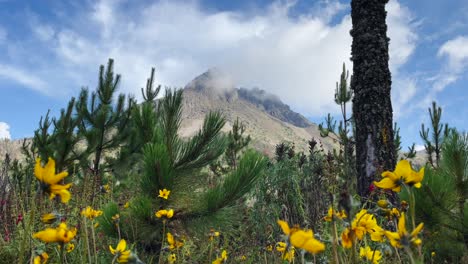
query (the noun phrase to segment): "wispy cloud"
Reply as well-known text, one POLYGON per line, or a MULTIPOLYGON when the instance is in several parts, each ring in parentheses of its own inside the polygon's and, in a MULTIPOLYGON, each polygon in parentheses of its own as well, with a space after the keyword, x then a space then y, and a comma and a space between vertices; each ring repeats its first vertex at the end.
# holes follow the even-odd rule
MULTIPOLYGON (((143 5, 130 5, 125 1, 114 1, 100 0, 68 17, 73 20, 85 21, 79 25, 75 23, 56 23, 49 26, 47 19, 37 16, 31 26, 32 38, 40 44, 41 52, 37 52, 36 47, 29 47, 29 54, 33 54, 40 63, 28 76, 37 76, 30 80, 25 79, 24 70, 2 67, 9 76, 40 89, 46 79, 50 87, 59 87, 75 92, 82 85, 94 87, 98 65, 105 63, 110 57, 115 59, 116 72, 123 73, 122 91, 139 95, 139 88, 143 86, 151 67, 156 66, 157 82, 165 85, 182 87, 197 75, 212 67, 218 67, 231 74, 236 85, 247 87, 257 86, 277 95, 283 100, 305 115, 312 116, 339 111, 333 101, 334 88, 344 61, 351 71, 353 64, 349 61, 351 41, 349 33, 352 23, 349 15, 336 16, 348 6, 338 1, 321 1, 319 8, 322 12, 310 12, 294 17, 289 14, 294 5, 294 1, 275 2, 263 10, 231 12, 208 11, 196 1, 160 1, 143 5), (60 76, 50 74, 54 72, 60 72, 60 76)), ((402 99, 403 104, 409 102, 414 93, 408 93, 406 80, 412 80, 407 76, 400 75, 398 71, 408 60, 414 51, 417 40, 416 27, 411 12, 397 1, 391 1, 387 6, 390 43, 390 65, 395 80, 394 95, 402 99)), ((417 89, 416 82, 410 87, 417 89)))
POLYGON ((430 102, 436 99, 437 95, 449 86, 457 82, 466 71, 468 67, 468 36, 458 36, 445 42, 440 46, 437 53, 437 57, 443 61, 439 70, 438 73, 426 79, 427 82, 431 85, 431 89, 427 93, 421 103, 422 106, 426 106, 430 104, 430 102))
POLYGON ((456 74, 462 72, 465 67, 468 66, 468 36, 458 36, 446 42, 439 48, 437 56, 442 57, 446 57, 448 60, 448 68, 456 74))
POLYGON ((3 122, 0 122, 0 139, 11 139, 11 135, 9 130, 10 128, 10 127, 7 123, 3 122))
POLYGON ((36 90, 42 92, 46 92, 45 88, 46 86, 45 82, 38 77, 35 76, 29 72, 25 72, 23 69, 14 67, 13 66, 5 65, 0 64, 0 79, 4 78, 8 80, 13 81, 22 85, 36 90))

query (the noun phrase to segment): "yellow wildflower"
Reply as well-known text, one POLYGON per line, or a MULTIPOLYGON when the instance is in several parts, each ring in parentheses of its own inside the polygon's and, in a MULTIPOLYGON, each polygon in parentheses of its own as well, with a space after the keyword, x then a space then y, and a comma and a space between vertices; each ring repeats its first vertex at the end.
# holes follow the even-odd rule
POLYGON ((131 251, 126 249, 127 247, 126 241, 123 239, 121 239, 118 244, 115 250, 110 244, 109 247, 110 251, 112 254, 117 256, 117 262, 120 263, 127 263, 131 255, 131 251))
POLYGON ((159 190, 159 194, 158 197, 163 198, 161 199, 165 199, 167 200, 169 196, 171 191, 166 189, 162 189, 164 190, 159 190))
POLYGON ((160 210, 155 213, 155 216, 158 218, 162 218, 163 216, 169 219, 173 217, 174 212, 173 209, 169 209, 171 210, 160 210))
POLYGON ((210 233, 208 234, 210 242, 211 241, 216 237, 219 237, 220 236, 220 232, 218 231, 213 230, 215 229, 210 229, 210 233))
POLYGON ((383 180, 376 182, 374 180, 374 185, 378 187, 383 189, 387 189, 391 190, 395 192, 401 192, 401 185, 404 183, 409 186, 413 186, 417 188, 421 188, 421 182, 424 176, 424 167, 418 172, 412 170, 410 163, 406 160, 402 160, 396 165, 395 171, 391 172, 392 171, 386 171, 382 173, 383 180))
POLYGON ((176 254, 172 253, 174 254, 170 254, 168 257, 168 262, 172 264, 173 262, 174 264, 177 259, 176 254))
POLYGON ((343 219, 347 217, 347 216, 344 210, 343 210, 340 212, 335 211, 330 205, 327 215, 324 218, 325 221, 330 222, 333 220, 338 219, 343 219))
POLYGON ((49 257, 47 253, 45 252, 43 252, 43 253, 34 257, 33 262, 35 264, 46 264, 49 257))
POLYGON ((321 242, 318 240, 314 238, 312 230, 306 230, 308 231, 300 230, 291 234, 290 239, 291 243, 294 247, 303 249, 309 252, 309 253, 316 254, 321 252, 325 250, 325 245, 321 242))
POLYGON ((360 258, 361 258, 365 257, 367 260, 372 261, 373 264, 378 264, 380 259, 382 258, 382 255, 380 251, 378 250, 373 250, 368 246, 364 247, 366 248, 360 248, 360 258))
POLYGON ((294 247, 290 247, 292 248, 288 251, 284 253, 283 252, 282 259, 287 261, 289 262, 292 262, 294 259, 295 255, 295 251, 294 247))
POLYGON ((93 210, 91 206, 87 206, 86 208, 82 210, 81 215, 86 217, 91 220, 103 214, 103 211, 99 210, 93 210))
POLYGON ((302 230, 298 228, 290 228, 287 222, 278 219, 278 223, 283 231, 283 233, 289 237, 289 240, 294 247, 303 249, 313 254, 316 254, 323 251, 325 249, 325 245, 321 242, 314 238, 312 230, 302 230))
POLYGON ((342 233, 341 238, 342 246, 345 248, 351 248, 354 241, 356 239, 362 240, 364 236, 368 233, 370 234, 371 240, 379 242, 383 241, 384 233, 384 229, 379 226, 375 217, 371 214, 367 213, 367 210, 363 209, 358 213, 357 213, 351 224, 351 228, 346 228, 342 233))
POLYGON ((380 241, 383 239, 384 231, 380 226, 378 226, 376 218, 371 214, 367 213, 367 210, 363 209, 357 214, 356 214, 355 218, 352 222, 351 226, 351 230, 356 237, 361 241, 363 237, 366 233, 369 233, 371 237, 371 240, 376 241, 380 241))
POLYGON ((68 253, 72 252, 74 250, 75 246, 73 243, 68 243, 65 249, 68 253))
POLYGON ((404 246, 408 246, 411 244, 413 244, 417 246, 421 244, 423 242, 417 236, 421 231, 423 227, 423 223, 421 223, 410 233, 409 234, 406 228, 406 224, 405 213, 401 213, 401 215, 398 222, 398 228, 397 232, 385 231, 386 238, 387 237, 390 241, 390 242, 393 247, 400 248, 404 246))
POLYGON ((276 245, 276 250, 279 252, 283 252, 285 251, 287 246, 286 243, 282 242, 278 242, 276 245))
POLYGON ((130 204, 131 203, 127 202, 124 204, 124 208, 129 208, 130 204))
POLYGON ((118 224, 120 220, 120 216, 121 215, 117 214, 111 217, 111 218, 113 222, 117 224, 117 222, 118 224))
POLYGON ((109 193, 111 189, 111 188, 109 184, 106 184, 101 187, 102 192, 107 193, 109 193))
POLYGON ((76 228, 70 229, 69 230, 66 224, 67 223, 62 223, 56 228, 47 228, 34 234, 33 237, 38 239, 46 243, 52 243, 56 242, 63 243, 67 243, 69 242, 76 236, 77 230, 76 228))
POLYGON ((378 200, 377 203, 377 205, 381 208, 385 209, 386 208, 390 205, 389 204, 387 200, 378 200))
POLYGON ((47 213, 49 214, 45 214, 41 217, 41 221, 46 224, 51 224, 57 221, 61 218, 59 214, 55 213, 47 213))
POLYGON ((40 181, 42 190, 49 195, 50 199, 54 198, 58 195, 61 199, 61 203, 66 203, 70 200, 71 196, 70 192, 68 190, 71 186, 71 184, 62 185, 58 184, 63 179, 68 176, 68 172, 62 172, 58 174, 55 174, 55 161, 51 158, 49 158, 47 164, 43 167, 41 166, 41 162, 40 158, 38 158, 35 165, 34 172, 35 177, 40 181))
POLYGON ((266 248, 266 250, 271 252, 273 250, 273 246, 272 245, 268 245, 266 248))
POLYGON ((240 259, 242 260, 240 261, 246 261, 247 259, 248 258, 244 255, 242 255, 240 259))
POLYGON ((353 240, 351 232, 349 228, 346 228, 343 232, 341 236, 342 240, 342 246, 345 248, 351 248, 352 246, 353 240))
POLYGON ((168 231, 167 236, 167 241, 169 245, 169 249, 171 250, 182 247, 185 244, 182 242, 174 239, 174 236, 170 233, 168 231))
POLYGON ((220 264, 226 261, 227 261, 228 255, 226 250, 223 250, 221 255, 222 256, 218 258, 213 261, 212 264, 220 264))

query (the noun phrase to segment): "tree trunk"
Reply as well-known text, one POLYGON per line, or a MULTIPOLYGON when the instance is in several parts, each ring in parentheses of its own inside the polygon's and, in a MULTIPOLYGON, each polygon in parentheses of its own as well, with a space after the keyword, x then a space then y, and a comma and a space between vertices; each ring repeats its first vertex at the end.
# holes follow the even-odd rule
POLYGON ((354 91, 353 106, 353 115, 356 125, 356 162, 358 194, 364 199, 369 197, 371 184, 383 170, 394 170, 395 160, 393 136, 393 113, 390 94, 391 86, 391 76, 388 66, 388 47, 389 39, 386 34, 387 28, 385 20, 386 16, 385 5, 389 0, 351 0, 352 29, 350 33, 353 39, 352 46, 353 73, 351 81, 351 87, 354 91))

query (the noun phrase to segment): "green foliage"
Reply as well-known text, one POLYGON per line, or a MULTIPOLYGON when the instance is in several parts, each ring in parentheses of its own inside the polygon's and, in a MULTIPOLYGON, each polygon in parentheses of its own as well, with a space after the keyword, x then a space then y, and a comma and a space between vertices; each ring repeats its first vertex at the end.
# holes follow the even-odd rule
POLYGON ((172 185, 174 178, 174 172, 166 145, 160 142, 153 142, 145 145, 143 149, 143 155, 144 169, 143 174, 141 180, 141 186, 143 191, 148 194, 155 194, 161 189, 165 188, 172 189, 172 185))
POLYGON ((407 159, 411 159, 416 157, 415 143, 414 143, 409 147, 408 148, 408 152, 404 154, 404 157, 407 159))
POLYGON ((352 90, 348 89, 350 88, 348 84, 349 73, 346 69, 345 63, 343 63, 343 69, 340 77, 340 81, 336 83, 335 98, 335 103, 341 106, 343 112, 346 111, 346 103, 350 102, 352 98, 353 94, 352 90))
POLYGON ((144 102, 140 104, 133 104, 129 110, 131 113, 128 125, 122 133, 129 135, 120 149, 117 158, 113 159, 108 159, 117 177, 124 178, 130 174, 131 172, 136 173, 140 170, 139 161, 142 157, 143 146, 148 143, 152 142, 158 130, 156 126, 158 123, 158 111, 156 111, 157 103, 156 99, 160 91, 161 87, 160 85, 154 88, 154 67, 151 72, 150 78, 147 79, 147 84, 146 89, 141 89, 144 102), (128 168, 132 168, 130 172, 128 168))
POLYGON ((244 154, 236 170, 234 171, 224 179, 223 183, 207 191, 203 200, 206 200, 206 208, 207 212, 212 212, 224 207, 233 205, 243 196, 250 191, 256 181, 262 174, 262 172, 266 165, 266 159, 255 152, 249 151, 244 154))
POLYGON ((398 157, 401 149, 402 148, 401 143, 400 129, 395 121, 394 123, 393 129, 394 133, 394 140, 393 138, 395 149, 395 157, 398 157))
POLYGON ((320 134, 322 137, 326 137, 328 136, 330 132, 334 133, 336 128, 336 122, 333 118, 329 112, 325 121, 325 128, 322 122, 318 127, 319 128, 320 134))
POLYGON ((108 204, 103 207, 103 212, 102 216, 98 217, 97 220, 99 224, 99 228, 105 233, 108 235, 115 236, 113 237, 118 237, 117 222, 112 219, 113 216, 120 214, 119 206, 115 203, 113 202, 109 202, 108 204))
POLYGON ((428 162, 433 166, 439 166, 439 162, 441 157, 441 149, 443 144, 444 138, 448 136, 449 130, 448 124, 441 124, 442 108, 438 107, 434 100, 432 103, 432 108, 428 108, 429 113, 431 122, 431 129, 432 133, 430 138, 430 132, 429 128, 425 128, 424 124, 421 125, 420 135, 424 142, 427 155, 428 155, 428 162), (434 153, 435 155, 435 162, 434 159, 434 153))
POLYGON ((245 136, 244 134, 246 128, 244 124, 239 121, 237 118, 227 136, 227 146, 222 160, 218 160, 212 164, 210 164, 210 169, 215 175, 219 177, 224 174, 236 169, 237 165, 240 155, 244 149, 248 146, 251 140, 250 136, 245 136))
POLYGON ((353 118, 348 116, 347 108, 353 97, 353 90, 351 89, 348 81, 349 77, 349 73, 346 69, 344 62, 343 67, 339 82, 336 83, 335 95, 335 103, 340 106, 341 114, 341 119, 338 124, 338 128, 336 131, 336 122, 330 114, 327 115, 325 128, 321 123, 319 127, 320 134, 323 138, 329 136, 329 133, 333 133, 338 136, 338 140, 341 148, 338 153, 334 151, 334 157, 340 165, 340 177, 345 181, 344 186, 348 189, 354 188, 355 182, 355 155, 354 136, 353 138, 354 133, 353 118))
POLYGON ((299 162, 301 154, 278 160, 278 162, 269 166, 264 177, 259 180, 256 186, 254 194, 252 198, 254 202, 253 207, 249 215, 249 222, 252 227, 252 236, 256 237, 263 249, 267 245, 275 244, 276 240, 279 236, 279 229, 273 228, 274 224, 279 218, 293 224, 297 224, 303 226, 315 227, 323 216, 327 206, 328 190, 322 186, 328 186, 327 176, 322 153, 316 150, 312 140, 310 145, 312 153, 306 158, 306 162, 301 167, 299 162))
MULTIPOLYGON (((424 222, 427 233, 424 243, 424 247, 427 251, 428 256, 434 250, 439 261, 444 260, 451 262, 458 262, 468 251, 468 216, 467 212, 468 206, 466 202, 468 195, 468 135, 453 131, 444 141, 442 149, 440 166, 436 168, 426 167, 425 176, 422 187, 414 191, 416 202, 416 209, 418 221, 424 222)), ((402 199, 408 199, 408 194, 403 192, 401 196, 402 199)))
POLYGON ((129 122, 133 100, 130 96, 126 105, 126 96, 122 94, 118 95, 117 100, 114 101, 120 81, 120 75, 115 75, 113 71, 113 60, 110 58, 106 69, 102 64, 99 73, 98 89, 89 96, 89 90, 83 87, 76 105, 75 103, 77 113, 82 119, 78 127, 79 135, 83 137, 86 141, 86 154, 82 160, 83 164, 87 163, 88 155, 92 155, 93 164, 90 168, 95 176, 101 178, 102 176, 101 170, 105 171, 107 166, 102 167, 102 161, 106 154, 119 147, 128 136, 125 129, 129 122))

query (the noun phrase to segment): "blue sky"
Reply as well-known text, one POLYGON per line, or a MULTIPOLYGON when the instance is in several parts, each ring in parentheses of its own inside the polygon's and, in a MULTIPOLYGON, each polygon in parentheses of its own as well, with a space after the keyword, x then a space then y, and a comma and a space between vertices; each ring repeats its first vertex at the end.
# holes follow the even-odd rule
MULTIPOLYGON (((26 1, 0 0, 0 114, 0 137, 22 138, 32 136, 41 116, 49 110, 56 116, 72 96, 77 96, 81 87, 95 88, 99 64, 106 64, 108 57, 115 58, 115 71, 124 74, 120 91, 139 96, 139 90, 144 84, 151 67, 156 67, 157 81, 164 86, 181 87, 208 68, 217 67, 230 74, 235 85, 247 87, 259 87, 277 95, 294 109, 316 122, 321 122, 328 112, 338 115, 339 107, 332 102, 335 83, 339 76, 343 62, 351 69, 353 64, 349 61, 351 39, 349 32, 351 26, 349 1, 320 0, 274 1, 217 1, 213 0, 185 1, 69 1, 26 1)), ((420 145, 419 129, 422 122, 428 122, 427 109, 434 99, 443 107, 443 121, 462 130, 467 130, 468 98, 466 83, 468 76, 468 0, 429 1, 391 0, 387 6, 390 43, 390 66, 392 73, 392 96, 395 118, 399 123, 405 147, 414 142, 420 145)))

